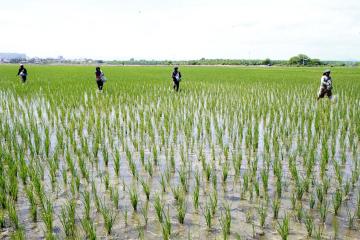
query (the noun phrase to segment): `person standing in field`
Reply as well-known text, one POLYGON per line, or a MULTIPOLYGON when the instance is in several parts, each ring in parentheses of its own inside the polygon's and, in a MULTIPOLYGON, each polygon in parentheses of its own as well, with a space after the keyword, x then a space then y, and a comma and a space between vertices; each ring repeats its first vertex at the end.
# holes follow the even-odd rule
POLYGON ((21 79, 23 83, 25 83, 27 79, 27 70, 22 63, 21 65, 20 63, 20 66, 18 70, 17 77, 18 75, 21 79))
POLYGON ((173 72, 172 75, 173 83, 174 83, 173 87, 175 91, 178 91, 179 90, 179 86, 181 79, 181 74, 179 70, 178 72, 178 67, 175 67, 173 72))
POLYGON ((99 91, 102 91, 103 89, 104 81, 105 83, 106 79, 104 75, 103 71, 101 71, 100 67, 96 67, 95 75, 96 77, 96 81, 98 88, 99 91))
POLYGON ((322 75, 321 80, 320 87, 317 100, 321 99, 319 98, 324 98, 325 94, 331 101, 332 97, 332 79, 330 75, 331 71, 329 70, 325 70, 322 75))

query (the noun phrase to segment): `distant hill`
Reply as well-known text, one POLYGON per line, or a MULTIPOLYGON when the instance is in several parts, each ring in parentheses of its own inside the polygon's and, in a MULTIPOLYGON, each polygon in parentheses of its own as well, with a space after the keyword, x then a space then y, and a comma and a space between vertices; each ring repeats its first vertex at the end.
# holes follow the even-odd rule
POLYGON ((5 60, 20 59, 26 59, 26 54, 20 53, 0 53, 0 59, 5 60))

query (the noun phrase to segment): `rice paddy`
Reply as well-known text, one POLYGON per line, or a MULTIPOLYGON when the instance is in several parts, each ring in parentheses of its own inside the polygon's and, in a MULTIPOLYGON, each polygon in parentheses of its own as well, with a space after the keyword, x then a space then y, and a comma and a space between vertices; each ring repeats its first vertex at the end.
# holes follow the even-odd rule
POLYGON ((334 92, 337 96, 336 102, 325 99, 316 102, 322 68, 308 68, 179 67, 183 77, 178 94, 172 90, 171 67, 115 67, 107 66, 102 68, 108 80, 100 94, 96 89, 93 66, 27 66, 29 74, 27 84, 22 84, 16 76, 17 65, 2 65, 0 72, 0 239, 33 239, 233 239, 358 239, 360 226, 360 144, 360 68, 333 68, 334 92))

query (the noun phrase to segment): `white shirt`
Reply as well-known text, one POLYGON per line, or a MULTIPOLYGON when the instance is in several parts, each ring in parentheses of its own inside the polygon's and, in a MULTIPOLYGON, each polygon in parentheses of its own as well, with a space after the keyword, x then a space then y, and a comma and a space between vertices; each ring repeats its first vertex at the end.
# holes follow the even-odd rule
POLYGON ((325 87, 327 88, 331 86, 332 85, 332 81, 331 77, 329 77, 325 75, 321 77, 321 87, 325 87))

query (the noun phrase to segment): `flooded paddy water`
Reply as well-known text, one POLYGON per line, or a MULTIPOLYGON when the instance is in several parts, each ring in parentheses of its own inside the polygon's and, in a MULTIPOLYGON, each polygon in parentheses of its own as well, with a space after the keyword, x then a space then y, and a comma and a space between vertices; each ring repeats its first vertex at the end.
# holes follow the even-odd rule
MULTIPOLYGON (((297 239, 359 239, 360 200, 359 181, 360 172, 359 119, 360 112, 359 83, 354 86, 344 80, 338 87, 341 92, 338 103, 333 103, 327 100, 315 102, 311 84, 307 85, 301 80, 289 83, 288 78, 296 79, 299 70, 289 68, 286 76, 282 70, 245 69, 189 68, 184 71, 195 78, 183 83, 181 93, 175 93, 155 76, 166 74, 163 68, 121 68, 108 68, 114 71, 114 83, 108 82, 103 93, 83 89, 95 87, 86 82, 68 80, 74 88, 61 87, 56 81, 45 86, 29 83, 29 90, 37 90, 30 94, 24 87, 8 83, 0 93, 0 145, 1 149, 0 238, 54 239, 297 239), (154 77, 153 83, 134 74, 134 70, 154 77), (132 79, 134 81, 115 81, 116 77, 132 79)), ((306 84, 316 73, 316 69, 305 71, 306 84)), ((37 75, 44 78, 45 68, 37 67, 37 75)), ((349 70, 340 70, 338 78, 349 75, 349 70)), ((85 76, 87 67, 78 70, 85 76)))

